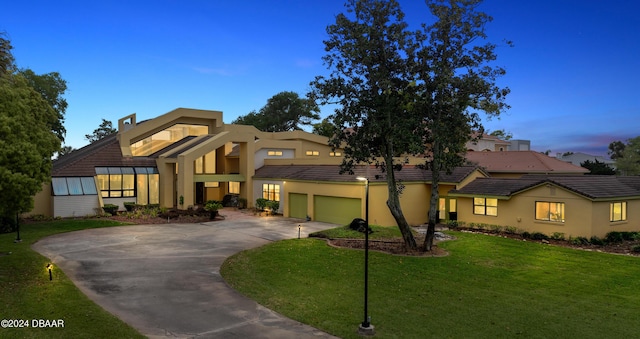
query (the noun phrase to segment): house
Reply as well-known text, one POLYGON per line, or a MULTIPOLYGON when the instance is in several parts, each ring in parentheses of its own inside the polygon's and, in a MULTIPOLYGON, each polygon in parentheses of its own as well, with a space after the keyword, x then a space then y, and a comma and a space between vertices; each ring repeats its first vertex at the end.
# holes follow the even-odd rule
MULTIPOLYGON (((262 132, 251 126, 224 124, 219 111, 179 108, 155 118, 138 122, 135 113, 119 119, 117 133, 61 157, 53 162, 52 179, 35 198, 35 208, 29 213, 60 217, 95 215, 106 204, 115 204, 123 211, 125 202, 182 209, 200 206, 208 200, 221 200, 230 194, 247 200, 248 207, 253 207, 258 198, 279 201, 279 212, 288 217, 344 224, 365 214, 366 186, 357 177, 368 177, 370 223, 390 226, 396 224, 386 204, 388 192, 384 171, 373 165, 356 166, 351 174, 339 173, 344 151, 329 147, 327 138, 302 131, 280 132, 262 132)), ((532 232, 563 233, 569 236, 603 236, 606 230, 640 230, 640 183, 633 178, 618 177, 584 176, 586 169, 536 152, 526 151, 467 152, 468 165, 456 168, 450 173, 441 173, 437 219, 441 221, 457 220, 461 222, 509 226, 532 232)), ((411 157, 396 174, 401 192, 400 203, 409 225, 420 225, 427 222, 432 185, 431 172, 416 165, 425 159, 411 157)))
POLYGON ((566 175, 560 176, 528 175, 518 178, 479 178, 460 189, 450 191, 448 196, 457 198, 458 206, 458 222, 491 225, 502 227, 515 227, 518 231, 537 232, 552 235, 556 234, 565 237, 603 237, 608 233, 614 231, 640 231, 640 177, 566 175))
POLYGON ((266 159, 297 159, 311 163, 340 163, 341 152, 332 150, 325 137, 300 131, 274 133, 262 132, 251 126, 223 124, 222 112, 180 108, 160 116, 146 121, 138 122, 134 113, 119 120, 117 133, 59 158, 53 162, 52 184, 46 186, 35 198, 35 208, 29 213, 63 217, 93 215, 105 204, 116 204, 122 209, 125 202, 132 202, 184 209, 202 204, 207 200, 222 200, 226 194, 236 194, 247 199, 249 205, 263 195, 273 197, 277 189, 272 186, 256 187, 252 181, 256 169, 262 167, 266 159))
POLYGON ((533 151, 505 151, 503 152, 468 152, 465 157, 469 163, 477 165, 481 167, 493 177, 507 177, 516 178, 528 174, 552 174, 556 175, 579 174, 584 174, 589 172, 587 169, 553 158, 541 153, 533 151))

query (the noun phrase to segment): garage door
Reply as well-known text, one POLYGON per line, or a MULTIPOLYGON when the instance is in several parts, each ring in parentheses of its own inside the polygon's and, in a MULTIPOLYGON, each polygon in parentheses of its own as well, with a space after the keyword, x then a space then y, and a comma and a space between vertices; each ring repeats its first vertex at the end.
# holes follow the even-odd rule
POLYGON ((289 193, 289 211, 290 217, 295 218, 306 219, 307 215, 307 194, 293 193, 289 193))
POLYGON ((361 218, 361 199, 324 196, 314 196, 314 212, 315 210, 314 220, 342 225, 347 225, 355 218, 361 218))

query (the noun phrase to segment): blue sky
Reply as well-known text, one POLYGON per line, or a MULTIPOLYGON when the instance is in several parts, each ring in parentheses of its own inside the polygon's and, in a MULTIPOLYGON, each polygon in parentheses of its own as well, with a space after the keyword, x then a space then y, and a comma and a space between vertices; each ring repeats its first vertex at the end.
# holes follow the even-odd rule
MULTIPOLYGON (((268 98, 282 91, 295 91, 302 95, 308 91, 310 81, 317 75, 328 74, 323 64, 325 29, 344 8, 342 0, 309 1, 305 0, 167 1, 12 1, 3 5, 0 14, 0 31, 6 32, 14 47, 13 53, 19 67, 34 69, 35 73, 59 72, 68 83, 66 125, 67 131, 66 144, 78 148, 87 144, 84 135, 92 132, 104 118, 114 121, 133 112, 139 120, 151 118, 179 107, 221 110, 227 123, 265 105, 268 98)), ((488 130, 505 129, 517 139, 530 139, 533 150, 559 152, 571 151, 605 155, 610 141, 628 139, 640 135, 640 22, 637 18, 640 2, 625 0, 538 0, 532 1, 486 0, 480 8, 495 18, 487 27, 488 39, 498 44, 496 65, 506 67, 507 75, 498 81, 513 90, 507 100, 512 108, 499 119, 483 122, 488 130), (512 40, 516 47, 509 48, 500 43, 505 39, 512 40)), ((411 26, 433 22, 426 6, 421 0, 399 0, 411 26)), ((330 108, 324 108, 322 116, 330 115, 330 108)))

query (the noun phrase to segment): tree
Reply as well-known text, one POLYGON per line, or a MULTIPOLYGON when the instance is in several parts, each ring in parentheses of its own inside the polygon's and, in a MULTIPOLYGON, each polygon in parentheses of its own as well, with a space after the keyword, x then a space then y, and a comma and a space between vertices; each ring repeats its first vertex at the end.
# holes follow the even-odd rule
POLYGON ((431 12, 436 18, 436 22, 429 26, 423 26, 424 31, 421 40, 421 47, 418 52, 418 90, 420 97, 417 106, 422 116, 424 126, 421 130, 430 148, 425 166, 432 171, 432 180, 430 208, 427 234, 424 244, 425 250, 430 250, 433 244, 439 196, 438 190, 441 172, 451 172, 454 168, 463 164, 464 160, 465 145, 473 131, 483 131, 478 112, 483 112, 490 117, 496 117, 509 107, 504 101, 510 90, 496 85, 496 79, 506 73, 503 68, 489 65, 498 57, 494 52, 496 44, 480 42, 487 38, 483 27, 493 19, 485 13, 475 11, 481 0, 428 0, 427 4, 431 12))
POLYGON ((336 127, 331 122, 329 118, 325 118, 319 123, 314 124, 313 127, 312 133, 328 137, 332 137, 336 132, 336 127))
POLYGON ((581 163, 580 166, 589 170, 591 175, 616 175, 616 170, 611 167, 607 164, 596 159, 593 161, 587 160, 581 163))
POLYGON ((58 153, 58 157, 63 156, 70 153, 75 150, 72 146, 66 145, 64 147, 63 145, 58 153))
POLYGON ((612 160, 615 160, 622 157, 626 145, 621 141, 614 141, 609 144, 608 149, 609 149, 608 154, 612 160))
POLYGON ((496 130, 488 134, 494 136, 502 140, 508 140, 512 139, 513 135, 511 132, 507 132, 503 129, 498 129, 500 130, 496 130))
POLYGON ((33 205, 33 196, 42 189, 42 184, 50 180, 51 162, 52 155, 60 149, 60 140, 51 130, 49 122, 56 119, 57 113, 41 95, 28 85, 28 80, 18 74, 3 73, 0 77, 0 140, 0 191, 4 193, 0 194, 0 215, 9 218, 32 209, 33 205))
POLYGON ((85 139, 92 143, 96 141, 100 140, 116 132, 116 128, 113 128, 112 122, 107 120, 103 118, 101 123, 98 128, 94 130, 92 134, 86 134, 85 139))
POLYGON ((640 175, 640 136, 628 140, 624 147, 624 151, 622 152, 621 156, 615 159, 616 168, 624 175, 640 175))
POLYGON ((15 68, 14 62, 14 58, 11 52, 12 46, 10 40, 6 38, 6 32, 0 32, 0 74, 12 73, 15 68))
POLYGON ((401 155, 425 155, 424 168, 432 171, 432 192, 429 217, 429 230, 424 244, 427 251, 431 249, 435 227, 440 171, 448 172, 463 163, 464 146, 474 131, 483 131, 477 111, 482 111, 491 116, 496 116, 509 107, 503 102, 510 89, 496 87, 494 79, 506 73, 502 68, 493 68, 486 64, 496 59, 494 44, 479 45, 476 38, 485 38, 483 27, 491 18, 474 10, 479 0, 447 1, 431 0, 426 3, 438 20, 431 26, 423 26, 423 31, 409 32, 397 1, 367 0, 349 0, 346 6, 353 19, 341 14, 336 17, 336 23, 327 28, 330 38, 325 43, 327 54, 323 59, 332 72, 328 78, 319 76, 312 82, 313 94, 322 104, 332 103, 340 105, 331 118, 338 131, 329 141, 334 148, 345 144, 342 171, 349 171, 358 163, 375 164, 385 172, 388 190, 387 205, 400 229, 406 246, 411 249, 418 248, 399 204, 402 183, 395 180, 395 171, 402 169, 401 155))
POLYGON ((567 152, 566 152, 561 155, 562 157, 566 157, 574 154, 574 152, 569 151, 567 152))
POLYGON ((424 144, 419 133, 411 133, 421 125, 411 107, 415 84, 411 74, 411 67, 416 45, 414 37, 407 29, 403 14, 397 1, 365 0, 350 0, 346 2, 347 14, 342 13, 336 16, 335 23, 326 27, 330 38, 324 42, 327 53, 322 59, 331 71, 329 77, 319 76, 311 83, 313 90, 311 96, 322 104, 338 104, 330 118, 337 132, 330 138, 329 145, 345 149, 340 173, 352 173, 356 164, 374 164, 385 172, 388 192, 387 205, 401 232, 407 248, 416 249, 417 245, 402 211, 399 200, 401 184, 395 179, 395 171, 401 169, 402 163, 393 159, 403 154, 417 154, 424 150, 424 144))
POLYGON ((252 125, 262 131, 273 132, 300 130, 302 129, 301 125, 311 125, 314 120, 320 119, 318 107, 314 101, 304 98, 300 98, 296 92, 285 91, 279 93, 268 99, 267 104, 257 112, 253 111, 245 116, 241 116, 232 122, 233 124, 252 125))
POLYGON ((55 133, 58 138, 63 142, 66 134, 66 130, 63 124, 64 122, 66 110, 68 105, 63 96, 67 89, 66 81, 62 79, 59 73, 55 72, 39 75, 35 74, 31 69, 23 69, 18 72, 27 80, 29 85, 37 91, 50 105, 57 113, 56 117, 49 122, 51 130, 55 133))

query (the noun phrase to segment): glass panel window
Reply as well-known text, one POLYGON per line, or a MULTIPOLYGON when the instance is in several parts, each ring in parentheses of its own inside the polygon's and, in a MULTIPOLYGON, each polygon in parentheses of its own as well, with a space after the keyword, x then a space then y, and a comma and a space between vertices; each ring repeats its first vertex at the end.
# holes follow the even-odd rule
POLYGON ((204 173, 204 158, 202 157, 198 157, 194 162, 194 170, 196 174, 200 174, 204 173))
POLYGON ((263 184, 263 198, 269 200, 280 201, 280 185, 274 184, 263 184))
POLYGON ((614 203, 610 203, 610 221, 614 222, 617 221, 623 221, 627 220, 626 211, 626 202, 612 202, 614 203))
POLYGON ((80 178, 76 177, 70 177, 66 179, 70 195, 83 195, 83 192, 81 183, 80 178))
POLYGON ((342 153, 340 152, 331 152, 328 154, 332 157, 338 157, 342 156, 342 153))
POLYGON ((216 153, 217 152, 213 151, 208 153, 204 156, 204 164, 205 168, 204 169, 205 173, 211 174, 215 174, 216 172, 216 164, 215 159, 216 153))
POLYGON ((228 193, 231 194, 240 194, 240 183, 238 182, 229 182, 228 193))
POLYGON ((319 151, 307 151, 304 153, 308 156, 319 156, 319 151))
POLYGON ((474 198, 474 214, 493 216, 497 216, 498 206, 498 202, 496 198, 474 198))
POLYGON ((67 186, 66 178, 62 177, 62 178, 57 177, 59 178, 52 178, 52 180, 53 194, 57 196, 62 195, 69 195, 68 189, 67 186))
POLYGON ((282 156, 284 152, 280 151, 271 150, 267 152, 267 155, 270 156, 282 156))
POLYGON ((208 134, 208 126, 184 124, 176 124, 166 129, 158 132, 148 137, 131 144, 131 151, 133 156, 146 156, 161 150, 166 147, 188 136, 199 136, 208 134))
POLYGON ((159 174, 150 174, 149 177, 149 204, 158 204, 159 202, 159 174))
POLYGON ((93 195, 97 194, 96 185, 95 181, 93 177, 82 177, 81 179, 81 183, 83 191, 85 195, 93 195))
POLYGON ((548 221, 557 222, 564 222, 565 220, 564 210, 565 204, 560 202, 536 202, 535 216, 536 220, 548 221))

